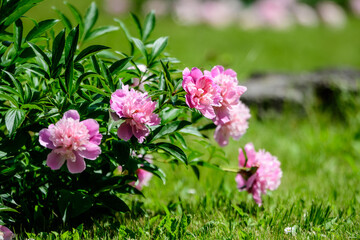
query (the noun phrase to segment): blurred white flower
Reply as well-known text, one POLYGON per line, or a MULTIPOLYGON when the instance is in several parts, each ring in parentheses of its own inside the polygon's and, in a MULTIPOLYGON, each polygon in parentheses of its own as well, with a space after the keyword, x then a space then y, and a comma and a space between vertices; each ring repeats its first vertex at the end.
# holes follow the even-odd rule
POLYGON ((293 14, 295 18, 298 23, 299 24, 303 26, 309 26, 307 27, 319 25, 318 24, 318 17, 314 9, 308 5, 306 4, 301 3, 297 3, 293 5, 292 10, 293 14))
POLYGON ((356 16, 360 17, 360 0, 350 0, 350 7, 352 11, 356 16))
POLYGON ((294 227, 286 227, 284 230, 285 234, 289 234, 296 235, 296 228, 294 227))
POLYGON ((344 26, 346 22, 346 18, 345 11, 339 6, 333 2, 327 1, 326 1, 319 3, 317 6, 318 14, 319 12, 320 17, 324 23, 330 25, 330 26, 340 28, 344 26))

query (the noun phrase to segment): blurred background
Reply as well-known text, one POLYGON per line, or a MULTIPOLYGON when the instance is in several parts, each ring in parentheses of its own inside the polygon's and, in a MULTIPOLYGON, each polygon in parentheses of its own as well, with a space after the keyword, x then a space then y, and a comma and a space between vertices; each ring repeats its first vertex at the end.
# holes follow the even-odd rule
MULTIPOLYGON (((334 211, 351 206, 359 206, 360 199, 359 186, 360 122, 358 88, 360 61, 360 0, 336 0, 332 1, 312 0, 213 0, 96 0, 100 11, 98 25, 119 25, 113 18, 121 19, 133 35, 138 37, 136 27, 128 12, 135 12, 142 21, 150 10, 156 11, 157 21, 152 40, 162 36, 170 36, 166 52, 180 60, 179 69, 195 67, 209 70, 215 65, 222 65, 237 71, 239 80, 250 89, 243 96, 251 108, 252 116, 247 133, 238 141, 232 141, 224 150, 218 150, 206 143, 189 138, 188 152, 199 150, 203 151, 202 159, 225 166, 237 167, 238 148, 252 141, 257 149, 265 149, 280 159, 284 173, 281 186, 266 201, 272 212, 280 202, 285 206, 295 203, 306 205, 315 199, 335 204, 334 211), (266 94, 278 92, 274 99, 257 100, 266 94), (258 88, 259 95, 250 92, 258 88)), ((202 169, 199 182, 191 168, 162 164, 168 176, 168 183, 164 187, 160 180, 153 178, 145 190, 145 203, 154 211, 163 209, 163 205, 179 210, 176 202, 186 198, 188 202, 221 201, 219 195, 236 202, 245 201, 252 204, 251 197, 237 191, 234 179, 236 174, 225 173, 212 169, 202 169), (212 196, 204 200, 204 196, 212 196)), ((47 0, 32 9, 28 16, 40 21, 47 18, 60 18, 55 9, 62 11, 75 23, 69 8, 60 0, 47 0)), ((116 51, 129 52, 129 45, 123 32, 119 30, 98 38, 94 43, 110 46, 116 51)), ((84 14, 91 0, 68 0, 84 14)), ((207 135, 214 146, 213 132, 209 131, 207 135)), ((31 21, 24 20, 24 25, 33 26, 31 21)), ((57 23, 55 29, 65 28, 61 23, 57 23)), ((197 212, 196 203, 193 211, 197 212)))

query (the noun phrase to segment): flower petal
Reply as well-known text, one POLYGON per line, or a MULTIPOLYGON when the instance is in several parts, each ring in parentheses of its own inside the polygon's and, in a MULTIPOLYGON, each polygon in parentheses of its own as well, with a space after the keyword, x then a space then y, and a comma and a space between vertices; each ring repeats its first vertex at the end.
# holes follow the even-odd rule
POLYGON ((101 149, 97 144, 89 142, 89 143, 84 146, 86 149, 81 151, 77 151, 78 155, 84 158, 90 159, 91 160, 95 160, 101 153, 101 149))
POLYGON ((218 143, 221 147, 223 147, 227 145, 229 141, 229 134, 230 134, 224 126, 218 125, 214 133, 214 138, 218 143))
POLYGON ((99 145, 101 142, 102 136, 99 132, 99 125, 97 121, 93 119, 87 119, 81 122, 82 123, 87 127, 87 128, 89 132, 90 138, 90 142, 95 143, 93 144, 99 145))
POLYGON ((131 126, 126 122, 125 122, 121 124, 117 132, 119 138, 124 140, 127 141, 131 138, 133 134, 131 126))
POLYGON ((66 112, 65 112, 63 116, 63 118, 71 118, 75 120, 79 120, 80 118, 80 117, 79 113, 75 110, 70 110, 66 112))
POLYGON ((50 139, 50 131, 47 129, 42 129, 39 133, 39 141, 41 145, 47 148, 51 149, 55 149, 55 146, 54 146, 52 141, 50 139))
POLYGON ((54 151, 52 151, 47 157, 47 166, 49 166, 52 170, 56 170, 60 169, 63 164, 64 164, 65 160, 65 159, 62 155, 57 153, 54 151))
POLYGON ((79 173, 83 172, 86 168, 86 165, 84 159, 76 153, 75 154, 76 158, 75 162, 68 160, 67 161, 67 165, 69 172, 75 174, 75 173, 79 173))

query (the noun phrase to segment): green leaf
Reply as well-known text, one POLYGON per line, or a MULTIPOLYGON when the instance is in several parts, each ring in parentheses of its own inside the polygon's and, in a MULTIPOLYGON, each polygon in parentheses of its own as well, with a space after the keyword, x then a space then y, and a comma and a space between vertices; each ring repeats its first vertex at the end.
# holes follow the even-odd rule
POLYGON ((23 25, 21 19, 19 19, 15 21, 14 30, 14 45, 17 51, 19 51, 21 49, 22 41, 23 29, 23 25))
POLYGON ((112 92, 114 92, 116 90, 109 70, 106 66, 103 61, 100 61, 101 66, 104 78, 107 80, 108 85, 112 92))
POLYGON ((108 193, 104 193, 106 194, 101 194, 99 198, 102 203, 109 208, 114 210, 118 212, 126 212, 130 211, 129 207, 127 205, 123 200, 116 196, 108 193))
POLYGON ((15 78, 12 74, 4 70, 2 71, 4 72, 9 76, 17 90, 17 92, 20 94, 18 95, 22 101, 23 103, 24 99, 24 93, 23 88, 19 80, 15 78))
POLYGON ((72 94, 73 84, 74 67, 74 62, 70 60, 66 67, 65 72, 65 82, 66 88, 70 94, 72 94))
POLYGON ((77 79, 76 84, 74 90, 75 93, 83 80, 90 77, 91 76, 95 76, 102 77, 96 73, 92 72, 88 72, 83 74, 77 79))
POLYGON ((23 104, 21 107, 21 109, 34 109, 42 111, 44 110, 40 107, 34 104, 23 104))
POLYGON ((168 134, 171 134, 191 124, 191 122, 185 121, 176 121, 163 125, 155 130, 152 138, 151 141, 153 141, 164 136, 168 134))
POLYGON ((12 103, 13 105, 14 106, 18 108, 19 107, 18 102, 18 101, 11 96, 7 94, 1 94, 0 92, 0 99, 3 99, 8 101, 12 103))
POLYGON ((53 77, 53 74, 61 59, 62 55, 65 45, 65 29, 63 29, 55 38, 53 43, 52 50, 52 74, 51 74, 53 77))
POLYGON ((9 135, 12 135, 20 126, 24 120, 25 118, 25 111, 20 109, 12 108, 8 110, 5 116, 5 123, 6 127, 9 132, 9 135))
POLYGON ((152 51, 151 56, 152 60, 153 60, 164 50, 167 45, 168 41, 168 37, 161 37, 154 42, 152 51))
POLYGON ((67 2, 65 2, 65 5, 67 5, 72 13, 76 21, 79 25, 79 32, 80 36, 82 36, 84 32, 84 22, 82 17, 79 11, 71 4, 67 2))
POLYGON ((93 45, 86 48, 79 53, 75 59, 74 62, 77 62, 90 55, 106 49, 107 49, 111 48, 106 46, 100 45, 93 45))
POLYGON ((96 93, 106 96, 105 92, 96 87, 89 85, 81 85, 81 87, 91 91, 95 93, 96 93))
POLYGON ((189 165, 193 165, 202 166, 218 170, 222 170, 219 166, 215 164, 211 164, 211 163, 200 160, 194 160, 190 162, 189 161, 189 165))
POLYGON ((36 45, 35 45, 32 43, 28 42, 29 45, 33 50, 38 57, 45 62, 48 68, 50 68, 51 64, 49 57, 36 45))
POLYGON ((141 24, 137 16, 133 13, 131 13, 131 17, 132 17, 136 25, 140 35, 140 37, 141 39, 143 35, 143 31, 141 25, 141 24))
POLYGON ((144 44, 141 40, 136 38, 132 38, 133 41, 135 45, 140 51, 142 55, 143 55, 147 62, 148 57, 146 49, 144 44))
POLYGON ((174 91, 174 87, 172 83, 170 74, 167 66, 166 66, 162 60, 160 60, 162 66, 165 73, 165 77, 166 83, 170 91, 170 93, 173 93, 174 91))
POLYGON ((14 22, 30 9, 43 0, 23 0, 21 1, 17 1, 15 4, 13 1, 11 2, 5 6, 3 6, 1 10, 6 9, 0 13, 4 13, 5 10, 7 12, 6 13, 0 15, 1 22, 3 26, 0 29, 5 30, 7 26, 8 26, 14 22))
POLYGON ((65 63, 67 64, 71 61, 72 63, 74 55, 75 54, 78 41, 79 37, 79 25, 77 26, 71 30, 66 39, 65 46, 65 63))
POLYGON ((145 42, 148 38, 153 30, 155 26, 155 15, 154 11, 151 11, 146 17, 144 25, 144 29, 142 37, 142 40, 145 42))
POLYGON ((130 33, 126 27, 126 25, 120 20, 115 18, 114 20, 119 23, 119 24, 121 28, 124 32, 128 40, 128 41, 132 42, 132 37, 130 33))
POLYGON ((156 147, 163 150, 178 160, 186 164, 187 166, 187 157, 185 153, 184 153, 182 149, 181 149, 175 145, 168 143, 158 143, 157 142, 156 147))
POLYGON ((161 169, 154 165, 150 163, 146 162, 144 162, 140 168, 150 172, 152 173, 156 176, 162 180, 163 184, 166 184, 166 175, 161 169))
POLYGON ((0 207, 0 212, 11 212, 20 213, 18 211, 12 208, 8 207, 0 207))
POLYGON ((26 37, 26 41, 29 41, 39 36, 49 29, 53 27, 59 20, 55 19, 49 19, 42 21, 38 23, 38 25, 33 27, 27 35, 26 37))
POLYGON ((92 2, 89 8, 88 8, 84 18, 84 28, 85 38, 88 38, 85 36, 87 36, 95 24, 97 20, 98 16, 98 9, 95 2, 92 2))
POLYGON ((60 18, 63 24, 68 31, 71 31, 72 27, 72 25, 70 21, 62 12, 55 8, 52 8, 56 11, 60 18))
POLYGON ((100 27, 92 31, 87 33, 85 36, 84 40, 90 40, 103 35, 110 32, 119 30, 119 27, 113 26, 102 26, 104 27, 100 27))
POLYGON ((122 59, 115 62, 110 66, 109 70, 112 75, 116 74, 119 71, 123 70, 126 65, 127 65, 130 60, 132 60, 132 57, 129 57, 122 59))

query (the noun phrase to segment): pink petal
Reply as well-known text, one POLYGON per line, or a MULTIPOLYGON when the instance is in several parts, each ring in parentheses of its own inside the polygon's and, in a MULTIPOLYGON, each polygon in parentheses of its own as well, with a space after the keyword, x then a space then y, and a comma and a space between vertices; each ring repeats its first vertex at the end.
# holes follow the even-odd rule
POLYGON ((6 227, 5 226, 1 226, 0 224, 0 232, 4 233, 3 234, 3 239, 6 240, 11 240, 14 236, 12 235, 14 235, 12 231, 6 227))
POLYGON ((50 131, 47 129, 42 129, 39 133, 39 141, 41 145, 47 148, 51 149, 55 149, 55 146, 54 146, 52 141, 48 138, 50 138, 50 131))
POLYGON ((117 132, 119 138, 124 140, 127 141, 133 136, 133 134, 131 126, 126 122, 125 122, 121 124, 117 132))
POLYGON ((235 180, 237 184, 237 187, 239 191, 243 191, 247 188, 245 188, 246 184, 246 182, 240 174, 237 174, 235 180))
POLYGON ((214 138, 221 147, 223 147, 227 145, 229 141, 229 135, 230 133, 226 131, 226 129, 220 125, 218 125, 214 133, 214 138))
POLYGON ((77 152, 79 155, 80 156, 87 159, 94 160, 101 154, 101 148, 96 144, 90 142, 84 146, 86 149, 81 151, 77 151, 77 152))
POLYGON ((86 126, 89 132, 90 138, 90 142, 95 143, 93 144, 99 145, 101 142, 102 136, 99 132, 99 125, 97 121, 93 119, 88 119, 81 122, 82 123, 86 126))
POLYGON ((224 74, 227 75, 228 75, 235 78, 237 77, 237 73, 231 69, 226 69, 228 70, 225 70, 224 74))
POLYGON ((197 68, 192 68, 190 75, 191 75, 191 76, 195 81, 203 76, 203 73, 197 68))
POLYGON ((135 126, 132 127, 132 131, 134 135, 138 140, 139 143, 142 143, 145 139, 145 138, 149 133, 150 132, 148 128, 145 127, 145 124, 144 126, 140 128, 135 126))
POLYGON ((65 160, 65 159, 62 155, 57 153, 53 151, 47 156, 47 166, 49 166, 52 170, 56 170, 60 169, 63 164, 64 164, 65 160))
POLYGON ((75 120, 79 120, 80 118, 79 113, 75 110, 70 110, 66 112, 65 112, 63 116, 63 118, 73 118, 75 120))
POLYGON ((76 158, 75 162, 68 160, 67 161, 67 165, 69 172, 74 173, 72 174, 79 173, 80 173, 84 171, 86 167, 85 161, 84 161, 83 157, 82 157, 75 153, 76 158))

